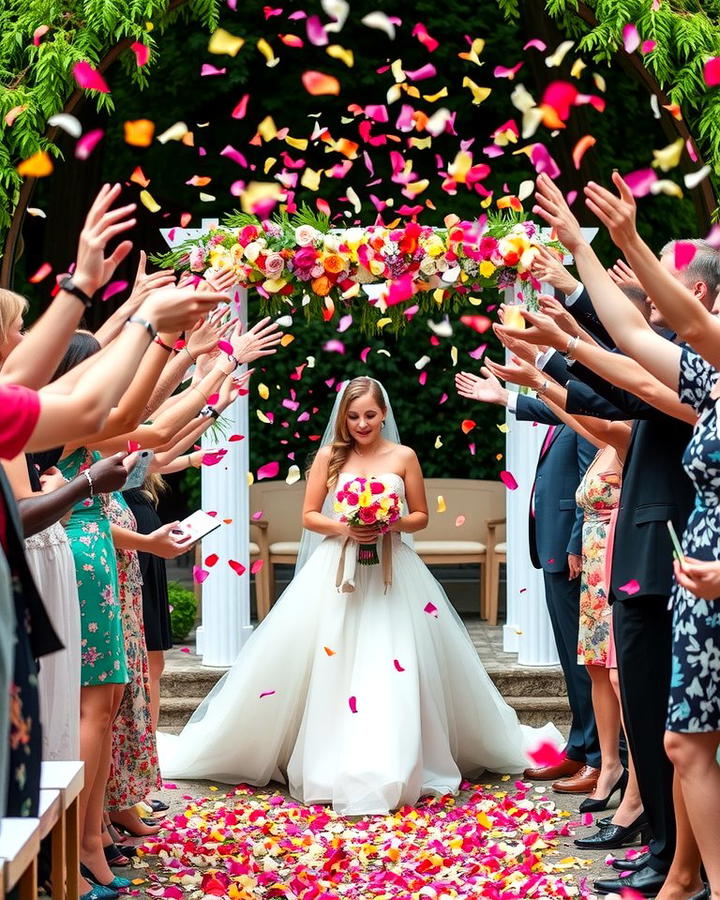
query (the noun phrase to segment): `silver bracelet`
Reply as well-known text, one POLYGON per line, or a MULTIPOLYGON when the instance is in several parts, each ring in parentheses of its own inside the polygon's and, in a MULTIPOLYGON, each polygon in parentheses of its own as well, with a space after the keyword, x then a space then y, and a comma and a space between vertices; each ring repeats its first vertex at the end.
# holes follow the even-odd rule
POLYGON ((549 384, 548 380, 546 378, 542 383, 536 390, 536 395, 540 398, 548 390, 549 384))
POLYGON ((90 491, 89 497, 94 498, 94 487, 92 479, 89 470, 85 469, 82 474, 84 475, 88 482, 90 491))
POLYGON ((573 354, 578 343, 580 339, 579 334, 570 338, 564 356, 569 360, 574 360, 573 354))

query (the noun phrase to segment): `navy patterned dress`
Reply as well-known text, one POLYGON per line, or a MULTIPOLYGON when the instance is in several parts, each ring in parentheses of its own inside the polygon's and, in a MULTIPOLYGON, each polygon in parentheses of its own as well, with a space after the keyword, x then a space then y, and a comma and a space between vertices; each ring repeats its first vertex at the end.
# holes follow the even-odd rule
MULTIPOLYGON (((667 724, 668 731, 684 733, 712 732, 720 729, 720 599, 708 601, 697 597, 675 583, 673 590, 673 646, 672 673, 667 724)), ((720 560, 720 400, 709 396, 718 377, 718 371, 691 350, 682 349, 678 394, 682 401, 693 406, 699 417, 683 458, 683 466, 697 489, 695 506, 689 517, 682 541, 683 551, 687 556, 706 561, 720 560)))

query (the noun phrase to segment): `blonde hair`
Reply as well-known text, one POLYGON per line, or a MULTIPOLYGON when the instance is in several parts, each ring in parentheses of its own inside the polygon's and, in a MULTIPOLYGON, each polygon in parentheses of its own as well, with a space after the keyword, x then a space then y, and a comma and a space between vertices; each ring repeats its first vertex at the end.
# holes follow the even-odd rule
POLYGON ((27 300, 19 294, 9 290, 0 288, 0 348, 4 345, 8 337, 9 332, 12 326, 16 321, 20 317, 26 312, 28 305, 27 300))
POLYGON ((154 506, 158 506, 160 495, 167 492, 170 487, 160 473, 151 473, 147 475, 142 487, 143 492, 148 495, 154 506))
POLYGON ((378 382, 366 376, 361 376, 350 381, 344 389, 337 415, 328 468, 327 485, 329 489, 334 486, 345 462, 353 448, 354 442, 349 432, 347 424, 347 416, 350 405, 356 400, 366 395, 370 394, 384 414, 387 410, 387 405, 381 388, 378 382))

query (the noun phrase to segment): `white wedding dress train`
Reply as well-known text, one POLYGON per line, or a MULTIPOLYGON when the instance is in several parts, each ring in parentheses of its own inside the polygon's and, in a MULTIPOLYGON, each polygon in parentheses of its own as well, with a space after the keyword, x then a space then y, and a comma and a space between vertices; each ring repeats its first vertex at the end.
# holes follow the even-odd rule
MULTIPOLYGON (((394 533, 392 540, 392 584, 385 593, 382 565, 356 567, 354 593, 338 593, 335 582, 342 545, 341 538, 325 538, 242 649, 238 659, 197 710, 180 735, 159 735, 162 776, 264 785, 272 780, 287 782, 291 795, 305 804, 329 803, 341 814, 382 814, 405 804, 415 804, 421 795, 457 793, 461 778, 482 772, 519 773, 528 765, 527 750, 548 739, 562 746, 563 738, 551 724, 537 730, 519 724, 516 714, 504 701, 485 670, 463 624, 441 588, 417 554, 394 533)), ((402 493, 402 478, 393 474, 402 493)))

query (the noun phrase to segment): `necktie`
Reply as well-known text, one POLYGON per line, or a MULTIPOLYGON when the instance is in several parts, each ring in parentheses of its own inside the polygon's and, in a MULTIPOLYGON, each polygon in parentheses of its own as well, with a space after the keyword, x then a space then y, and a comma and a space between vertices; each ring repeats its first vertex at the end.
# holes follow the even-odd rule
POLYGON ((540 456, 543 457, 548 450, 552 441, 556 427, 556 425, 550 425, 546 434, 541 450, 540 456))

